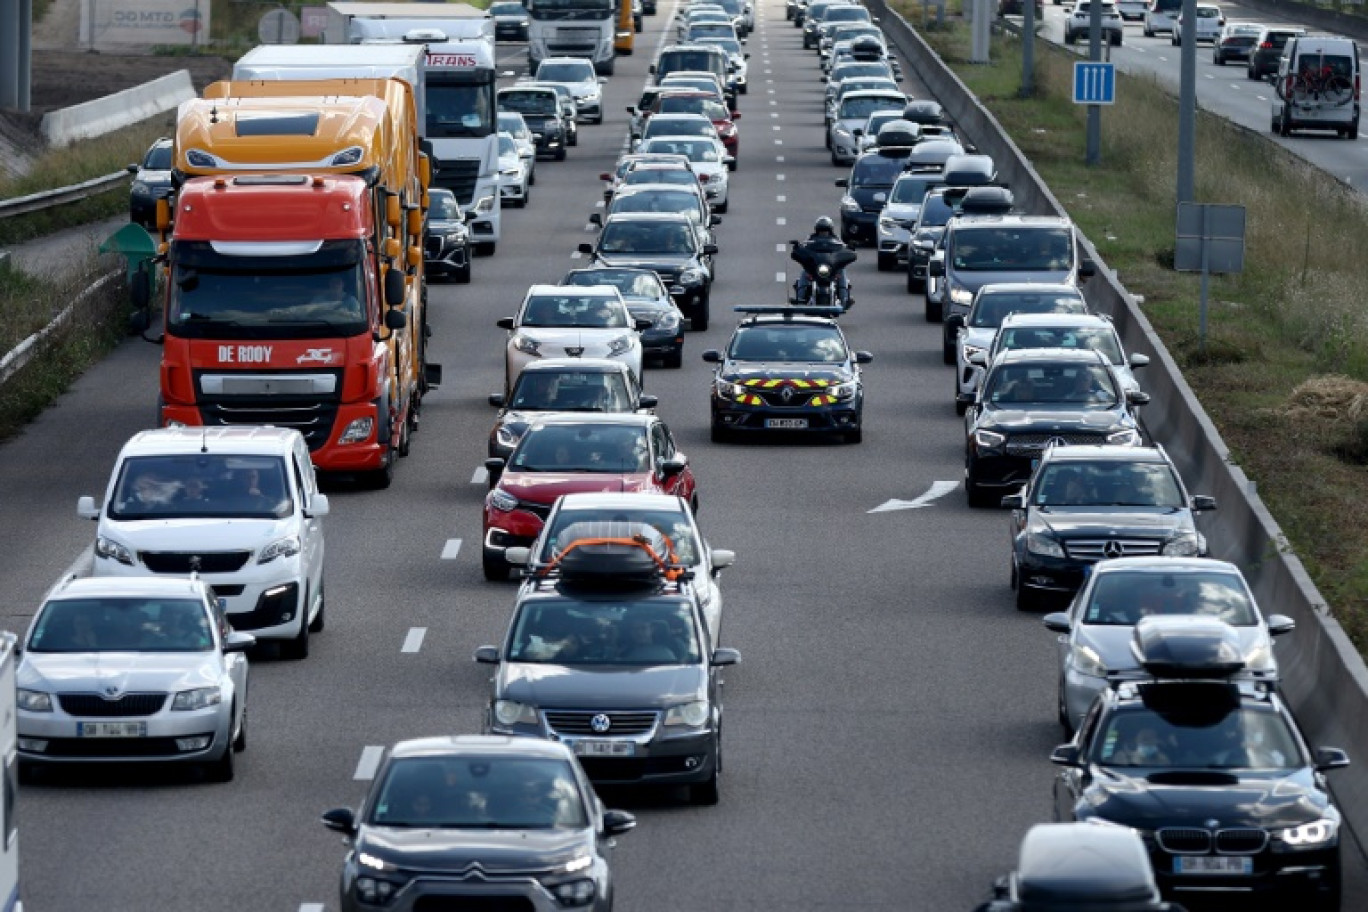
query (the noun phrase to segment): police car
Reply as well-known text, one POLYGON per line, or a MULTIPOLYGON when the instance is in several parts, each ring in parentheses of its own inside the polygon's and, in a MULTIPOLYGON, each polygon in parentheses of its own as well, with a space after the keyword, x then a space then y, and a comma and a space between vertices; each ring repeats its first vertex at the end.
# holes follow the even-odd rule
POLYGON ((1050 759, 1061 768, 1055 784, 1055 811, 1057 820, 1102 820, 1136 829, 1144 840, 1161 889, 1169 899, 1225 897, 1231 908, 1246 908, 1255 899, 1277 899, 1277 908, 1340 909, 1340 816, 1327 787, 1325 772, 1349 766, 1347 754, 1337 748, 1310 748, 1272 682, 1249 675, 1238 634, 1226 623, 1210 616, 1148 616, 1136 624, 1132 649, 1141 671, 1114 674, 1114 686, 1096 698, 1073 741, 1056 749, 1050 759))
POLYGON ((852 351, 834 318, 842 309, 822 307, 759 306, 734 308, 744 315, 724 351, 710 350, 703 352, 703 361, 717 365, 711 388, 711 436, 714 441, 726 440, 734 434, 768 431, 815 432, 838 435, 855 444, 862 440, 863 391, 860 366, 871 362, 874 356, 866 351, 852 351))

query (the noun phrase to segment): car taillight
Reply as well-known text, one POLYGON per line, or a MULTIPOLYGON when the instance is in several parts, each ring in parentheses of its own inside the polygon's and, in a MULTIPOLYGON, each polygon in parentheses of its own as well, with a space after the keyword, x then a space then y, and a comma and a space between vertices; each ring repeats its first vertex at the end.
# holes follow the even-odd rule
POLYGON ((1272 49, 1273 45, 1271 41, 1266 41, 1259 44, 1260 49, 1272 49))

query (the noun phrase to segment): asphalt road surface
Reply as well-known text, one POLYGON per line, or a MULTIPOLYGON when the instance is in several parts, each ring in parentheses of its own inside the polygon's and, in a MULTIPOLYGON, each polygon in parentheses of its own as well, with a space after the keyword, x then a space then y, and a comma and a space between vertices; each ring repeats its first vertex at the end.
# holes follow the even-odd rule
MULTIPOLYGON (((854 346, 872 350, 863 445, 800 441, 715 445, 708 442, 706 347, 721 347, 731 330, 728 304, 782 303, 792 270, 784 244, 837 207, 839 195, 822 141, 820 72, 776 0, 765 0, 750 44, 752 91, 741 98, 742 149, 723 226, 712 329, 687 337, 684 369, 647 371, 647 383, 700 480, 700 520, 713 546, 736 549, 737 565, 723 574, 727 605, 722 641, 743 651, 744 662, 726 676, 725 777, 719 807, 690 808, 674 793, 609 792, 606 801, 639 814, 639 828, 621 839, 616 858, 619 910, 675 910, 968 910, 1013 863, 1022 833, 1051 814, 1049 750, 1057 743, 1053 640, 1036 617, 1017 613, 1008 590, 1007 516, 998 511, 967 509, 960 487, 920 508, 869 513, 890 499, 911 500, 939 482, 962 478, 962 423, 952 409, 952 374, 939 360, 940 326, 926 324, 900 273, 877 273, 868 249, 853 271, 858 306, 841 320, 854 346)), ((530 208, 508 212, 497 257, 476 260, 474 284, 432 286, 433 360, 445 365, 445 383, 426 403, 422 429, 388 492, 335 491, 328 521, 329 623, 302 664, 253 656, 249 745, 231 785, 211 785, 177 771, 84 769, 23 788, 20 804, 24 901, 36 912, 187 910, 221 912, 336 909, 342 844, 317 822, 321 811, 358 802, 379 747, 403 738, 478 730, 489 674, 470 660, 475 646, 501 641, 515 588, 483 581, 479 564, 482 463, 492 412, 484 398, 501 384, 504 335, 494 320, 511 314, 529 283, 554 281, 573 266, 606 171, 624 144, 627 105, 635 102, 671 7, 663 5, 607 87, 605 125, 585 128, 565 163, 542 162, 530 208)), ((158 348, 135 340, 121 347, 0 453, 0 544, 5 626, 22 630, 44 591, 90 544, 94 526, 74 515, 77 495, 102 492, 119 446, 155 416, 158 348)), ((1349 851, 1346 910, 1368 906, 1363 865, 1349 851)))

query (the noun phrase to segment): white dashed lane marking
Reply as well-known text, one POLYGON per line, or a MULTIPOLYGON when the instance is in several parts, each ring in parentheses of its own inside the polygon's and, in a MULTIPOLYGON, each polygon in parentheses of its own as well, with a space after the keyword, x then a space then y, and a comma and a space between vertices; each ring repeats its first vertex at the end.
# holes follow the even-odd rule
POLYGON ((777 195, 776 202, 782 203, 786 202, 786 195, 777 195))
POLYGON ((488 470, 483 466, 479 466, 472 475, 471 482, 473 484, 486 484, 488 479, 488 470))
POLYGON ((322 903, 301 903, 297 912, 326 912, 326 906, 322 903))
POLYGON ((786 245, 781 243, 775 244, 776 252, 782 253, 786 251, 786 245))
POLYGON ((780 173, 776 173, 776 181, 783 181, 786 179, 784 174, 780 173))
POLYGON ((779 155, 774 159, 778 163, 784 163, 785 160, 783 155, 779 155))
POLYGON ((782 226, 786 225, 786 217, 776 217, 776 226, 782 226))
POLYGON ((418 653, 422 646, 427 630, 425 627, 413 627, 408 631, 401 649, 401 653, 418 653))
POLYGON ((453 538, 446 541, 441 554, 441 560, 454 560, 459 554, 461 546, 462 540, 458 538, 453 538))
MULTIPOLYGON (((782 283, 786 282, 787 278, 785 272, 776 272, 775 277, 776 282, 782 283)), ((780 245, 780 249, 782 249, 782 245, 780 245)))
POLYGON ((373 778, 383 757, 384 748, 380 746, 366 746, 362 752, 354 773, 354 780, 363 781, 369 781, 373 778))

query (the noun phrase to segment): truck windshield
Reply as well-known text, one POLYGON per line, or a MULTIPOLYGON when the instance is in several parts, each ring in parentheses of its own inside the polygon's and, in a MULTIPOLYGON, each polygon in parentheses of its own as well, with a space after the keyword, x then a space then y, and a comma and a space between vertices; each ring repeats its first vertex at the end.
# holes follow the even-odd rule
POLYGON ((172 251, 173 270, 166 329, 172 337, 229 339, 347 337, 369 332, 361 240, 323 241, 314 252, 286 255, 231 255, 215 249, 210 242, 177 241, 172 251))
POLYGON ((485 137, 495 132, 494 74, 490 71, 448 72, 429 70, 426 85, 426 137, 431 138, 454 137, 485 137))
POLYGON ((526 8, 532 19, 602 19, 613 17, 616 13, 617 5, 616 0, 529 0, 526 8))

